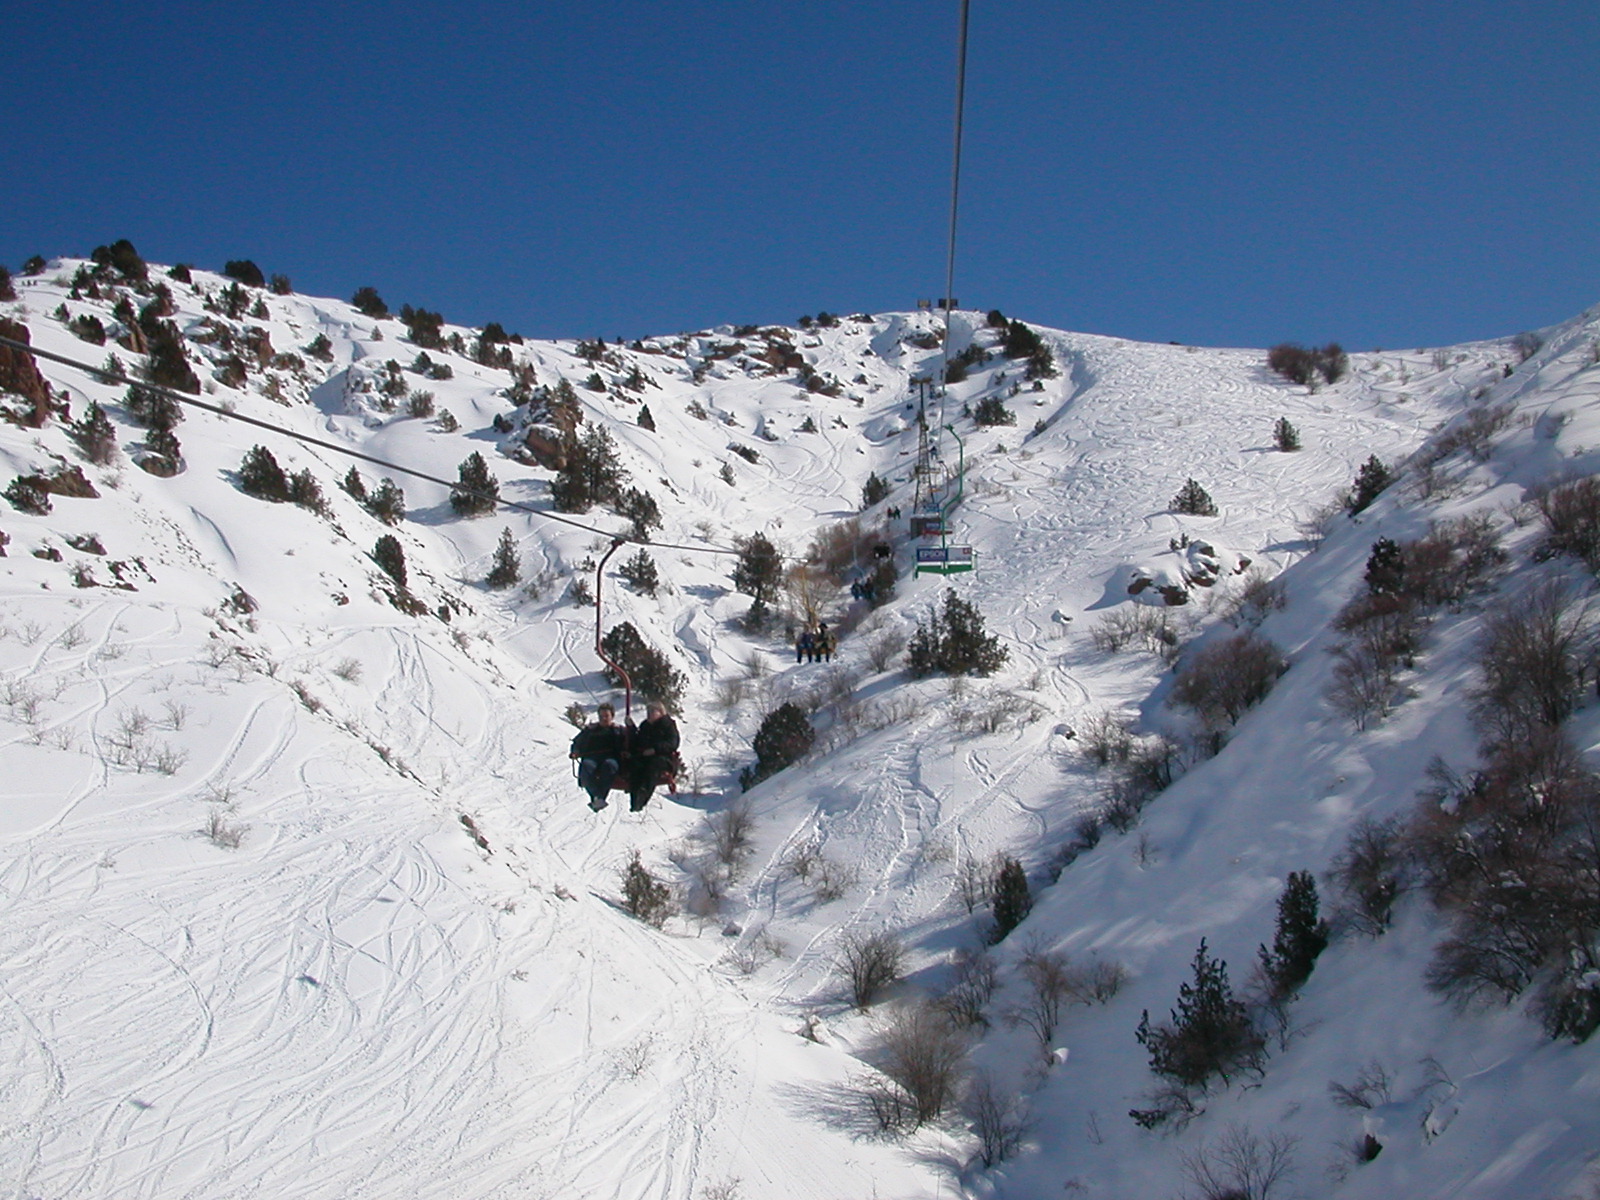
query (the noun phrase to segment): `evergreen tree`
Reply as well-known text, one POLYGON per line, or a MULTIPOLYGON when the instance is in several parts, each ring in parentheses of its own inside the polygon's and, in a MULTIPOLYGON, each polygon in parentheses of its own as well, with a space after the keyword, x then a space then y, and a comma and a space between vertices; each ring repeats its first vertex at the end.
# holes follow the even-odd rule
POLYGON ((326 515, 327 505, 319 484, 310 468, 303 468, 289 478, 288 499, 297 505, 321 515, 326 515))
POLYGON ((405 515, 405 502, 403 490, 390 479, 386 477, 371 494, 365 506, 372 515, 386 525, 393 526, 398 525, 405 515))
POLYGON ((200 393, 200 382, 191 367, 175 326, 166 321, 155 322, 154 332, 145 331, 148 342, 148 359, 145 374, 149 382, 178 391, 196 395, 200 393))
POLYGON ((1274 1000, 1286 999, 1298 990, 1310 976, 1317 958, 1326 947, 1329 939, 1328 922, 1319 918, 1317 887, 1310 871, 1290 873, 1278 902, 1276 931, 1272 949, 1260 945, 1259 956, 1262 970, 1274 1000))
POLYGON ((351 303, 360 312, 373 319, 382 319, 390 316, 388 307, 374 287, 364 286, 357 289, 352 298, 351 303))
POLYGON ((873 472, 863 486, 862 501, 862 509, 870 508, 885 499, 890 491, 890 484, 873 472))
POLYGON ((646 550, 641 548, 634 556, 624 562, 619 569, 619 575, 637 591, 651 597, 655 596, 659 585, 659 576, 653 559, 646 550))
POLYGON ((258 265, 251 260, 230 260, 226 262, 222 274, 250 287, 264 287, 266 282, 265 277, 258 265))
POLYGON ((516 583, 521 577, 520 557, 515 539, 510 528, 506 526, 503 530, 496 548, 491 569, 486 578, 487 585, 495 590, 509 587, 516 583))
POLYGON ((487 464, 479 452, 475 451, 458 467, 458 484, 453 487, 450 496, 451 505, 457 516, 476 516, 493 510, 498 502, 499 493, 498 482, 489 471, 487 464))
POLYGON ((289 480, 270 451, 262 445, 256 445, 245 456, 239 474, 240 486, 246 493, 275 502, 285 502, 289 500, 289 480))
POLYGON ((1180 985, 1177 1007, 1171 1011, 1169 1022, 1152 1027, 1145 1009, 1135 1037, 1148 1051, 1150 1070, 1183 1088, 1202 1089, 1213 1076, 1220 1075, 1226 1083, 1241 1068, 1259 1064, 1264 1045, 1244 1004, 1236 998, 1229 983, 1226 962, 1208 956, 1203 938, 1193 961, 1193 981, 1180 985))
POLYGON ((641 541, 648 541, 651 529, 661 529, 662 521, 657 503, 649 493, 638 489, 629 489, 622 494, 618 506, 618 513, 630 520, 632 537, 641 541))
POLYGON ((797 761, 811 749, 816 734, 804 710, 792 702, 787 702, 765 716, 753 741, 758 763, 741 773, 741 782, 746 790, 797 761))
POLYGON ((656 430, 655 422, 648 405, 642 405, 638 415, 637 422, 639 426, 652 432, 656 430))
POLYGON ((985 631, 982 617, 973 605, 957 596, 954 589, 947 589, 943 611, 933 612, 928 626, 919 623, 908 644, 908 668, 913 676, 920 678, 936 673, 985 676, 992 674, 1008 659, 1009 654, 996 637, 985 631))
POLYGON ((1295 426, 1290 423, 1286 417, 1280 417, 1274 426, 1274 441, 1277 449, 1286 452, 1298 451, 1301 447, 1300 436, 1295 426))
POLYGON ((1017 423, 1015 413, 1006 406, 1000 397, 990 396, 980 401, 972 413, 973 419, 977 425, 988 427, 997 426, 1013 426, 1017 423))
POLYGON ((359 503, 366 504, 368 497, 364 482, 357 469, 353 464, 342 479, 340 487, 349 495, 359 503))
POLYGON ((1374 595, 1395 595, 1401 592, 1404 586, 1406 565, 1402 548, 1390 538, 1379 538, 1372 546, 1365 570, 1365 579, 1369 592, 1374 595))
POLYGON ((171 429, 183 419, 182 406, 163 392, 136 384, 131 384, 125 396, 123 405, 134 418, 147 427, 171 429))
POLYGON ((783 574, 782 560, 775 546, 761 532, 734 540, 740 556, 732 574, 733 586, 740 592, 751 596, 757 604, 767 607, 775 599, 783 574))
POLYGON ((181 462, 181 447, 178 439, 170 428, 152 428, 145 439, 145 446, 149 453, 165 460, 175 469, 181 462))
POLYGON ((371 555, 375 563, 401 588, 405 588, 407 584, 407 571, 403 549, 397 538, 386 533, 377 540, 371 555))
POLYGON ((1379 495, 1394 482, 1394 474, 1376 455, 1371 455, 1359 469, 1348 504, 1348 512, 1353 516, 1363 511, 1373 503, 1379 495))
POLYGON ((990 939, 994 944, 1000 942, 1025 918, 1031 909, 1033 902, 1025 872, 1019 861, 1006 855, 995 875, 992 890, 992 904, 995 925, 990 939))
POLYGON ((1207 492, 1191 477, 1170 502, 1170 509, 1181 514, 1201 516, 1215 516, 1218 512, 1215 504, 1207 492))
POLYGON ((115 457, 117 445, 117 435, 114 427, 99 404, 91 401, 82 420, 68 426, 68 434, 91 463, 104 466, 115 457))
POLYGON ((615 443, 608 430, 598 425, 588 425, 582 434, 569 436, 565 441, 564 465, 559 468, 551 485, 551 495, 557 509, 564 512, 584 512, 597 503, 611 503, 619 500, 628 479, 628 473, 621 463, 615 443))
MULTIPOLYGON (((635 691, 645 699, 658 701, 670 709, 677 710, 686 681, 682 673, 672 666, 666 656, 645 642, 631 623, 625 622, 610 630, 601 641, 601 647, 610 658, 627 673, 635 691)), ((607 666, 605 672, 607 679, 614 684, 622 684, 622 677, 607 666)))

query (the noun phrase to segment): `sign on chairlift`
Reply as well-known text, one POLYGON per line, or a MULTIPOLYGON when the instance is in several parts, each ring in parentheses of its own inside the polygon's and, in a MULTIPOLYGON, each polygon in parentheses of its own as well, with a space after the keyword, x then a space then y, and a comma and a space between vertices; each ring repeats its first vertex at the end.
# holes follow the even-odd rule
POLYGON ((916 573, 930 573, 951 574, 975 569, 975 554, 972 546, 916 547, 916 573))

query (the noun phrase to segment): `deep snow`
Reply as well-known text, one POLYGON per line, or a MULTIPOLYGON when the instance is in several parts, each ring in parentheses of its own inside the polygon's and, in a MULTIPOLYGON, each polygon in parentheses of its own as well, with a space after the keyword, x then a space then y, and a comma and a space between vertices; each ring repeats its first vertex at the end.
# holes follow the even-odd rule
MULTIPOLYGON (((1405 810, 1435 753, 1466 765, 1474 743, 1460 707, 1477 610, 1439 621, 1404 705, 1362 734, 1327 712, 1328 617, 1356 585, 1375 536, 1416 536, 1431 516, 1491 511, 1521 563, 1538 530, 1511 517, 1530 483, 1600 466, 1600 313, 1547 332, 1544 350, 1503 379, 1509 343, 1353 355, 1350 378, 1314 393, 1271 376, 1261 351, 1149 345, 1044 330, 1061 374, 1010 399, 1018 425, 976 430, 958 409, 1021 381, 1021 364, 995 358, 949 392, 968 472, 957 538, 978 548, 979 571, 953 580, 1011 652, 994 680, 916 680, 869 665, 870 644, 925 619, 947 581, 903 576, 899 598, 846 635, 834 665, 797 665, 782 635, 747 636, 723 547, 757 529, 798 555, 818 528, 855 514, 869 471, 890 479, 908 510, 916 376, 936 366, 929 314, 891 314, 783 334, 841 394, 806 393, 793 372, 758 365, 762 338, 728 328, 614 351, 645 376, 653 433, 609 364, 599 393, 571 343, 513 346, 545 385, 566 377, 664 513, 656 599, 607 578, 605 625, 629 619, 689 676, 683 723, 693 786, 638 815, 588 812, 570 776, 564 709, 609 697, 592 650, 595 612, 567 595, 608 540, 517 511, 457 520, 442 488, 407 479, 403 542, 416 596, 453 619, 398 612, 368 554, 383 528, 336 486, 349 462, 203 412, 177 426, 187 469, 168 480, 139 471, 121 389, 45 364, 77 416, 97 398, 118 422, 124 453, 107 469, 86 465, 60 428, 0 427, 6 477, 60 460, 83 465, 100 499, 56 498, 50 515, 3 512, 0 727, 7 795, 0 818, 0 1189, 16 1197, 692 1197, 1163 1196, 1182 1190, 1179 1158, 1234 1126, 1294 1138, 1295 1173, 1280 1195, 1558 1197, 1578 1189, 1599 1130, 1593 1047, 1552 1044, 1516 1009, 1454 1013, 1420 983, 1440 921, 1416 900, 1384 939, 1339 941, 1322 959, 1263 1078, 1219 1093, 1181 1135, 1143 1133, 1125 1116, 1152 1085, 1133 1027, 1169 1009, 1202 936, 1242 983, 1289 870, 1324 870, 1354 818, 1405 810), (892 928, 911 946, 906 996, 944 986, 954 952, 980 944, 983 921, 956 898, 961 860, 1016 854, 1036 884, 1035 912, 1001 947, 996 1015, 1019 996, 1014 962, 1028 945, 1121 962, 1130 981, 1108 1005, 1070 1010, 1055 1038, 1065 1062, 1043 1065, 1026 1035, 996 1020, 971 1057, 1026 1106, 1033 1130, 1016 1158, 984 1172, 961 1120, 898 1140, 877 1136, 853 1099, 878 1015, 853 1013, 833 968, 841 935, 892 928), (1066 732, 1107 707, 1163 725, 1156 657, 1096 652, 1088 632, 1139 571, 1171 579, 1183 534, 1282 577, 1290 603, 1262 624, 1293 666, 1226 748, 1047 885, 1050 865, 1102 785, 1066 732), (734 804, 759 717, 782 698, 856 697, 853 717, 823 705, 819 753, 752 790, 753 851, 717 905, 694 882, 708 820, 734 804), (1301 526, 1373 455, 1400 463, 1443 421, 1493 402, 1517 406, 1489 461, 1447 460, 1454 484, 1425 500, 1401 485, 1355 522, 1339 517, 1315 554, 1301 526), (243 495, 234 472, 256 442, 321 479, 329 517, 243 495), (690 903, 658 933, 620 910, 620 869, 635 849, 690 903), (1327 1089, 1376 1059, 1394 1076, 1390 1102, 1362 1114, 1334 1106, 1327 1089), (525 580, 505 593, 480 583, 502 527, 517 535, 525 580), (1192 476, 1218 501, 1217 518, 1177 517, 1167 501, 1192 476), (801 849, 825 862, 837 899, 792 869, 801 849), (1343 1148, 1367 1131, 1386 1148, 1358 1167, 1343 1148), (1272 449, 1279 415, 1300 428, 1304 450, 1272 449), (105 557, 66 543, 93 532, 105 557), (237 586, 260 607, 228 607, 237 586)), ((339 301, 261 295, 276 350, 330 338, 334 361, 277 370, 284 402, 208 382, 206 399, 447 478, 472 449, 485 453, 506 497, 545 507, 550 472, 504 456, 507 373, 437 350, 452 380, 407 379, 459 420, 458 432, 382 409, 371 387, 384 360, 416 357, 398 321, 373 322, 339 301)), ((110 302, 65 300, 76 261, 59 261, 0 310, 28 323, 35 345, 100 364, 110 350, 79 342, 51 312, 109 314, 110 302)), ((1201 593, 1175 615, 1188 637, 1219 623, 1201 593)), ((182 327, 203 317, 197 290, 172 284, 182 327)), ((952 343, 992 338, 974 313, 952 343)), ((903 523, 890 529, 901 567, 911 560, 903 523)))

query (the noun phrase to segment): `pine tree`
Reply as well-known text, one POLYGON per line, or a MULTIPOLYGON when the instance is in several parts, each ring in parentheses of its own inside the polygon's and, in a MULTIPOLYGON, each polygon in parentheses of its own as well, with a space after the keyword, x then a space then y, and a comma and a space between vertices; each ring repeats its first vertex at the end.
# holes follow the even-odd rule
POLYGON ((68 426, 68 433, 88 460, 96 465, 105 465, 115 457, 117 446, 116 430, 98 403, 91 401, 82 420, 68 426))
POLYGON ((1406 566, 1404 554, 1401 547, 1390 538, 1379 538, 1372 546, 1365 570, 1365 579, 1369 592, 1375 595, 1394 595, 1400 593, 1404 587, 1406 566))
POLYGON ((371 556, 376 564, 401 588, 405 588, 407 583, 407 571, 403 547, 393 535, 384 534, 376 542, 371 556))
POLYGON ((386 477, 370 495, 366 503, 367 510, 377 519, 389 526, 398 525, 405 515, 405 500, 403 490, 390 479, 386 477))
POLYGON ((731 578, 736 590, 752 597, 757 604, 767 607, 775 598, 783 576, 782 560, 774 544, 760 532, 734 540, 740 553, 731 578))
POLYGON ((943 611, 935 611, 926 627, 919 623, 908 644, 908 668, 913 676, 919 678, 934 674, 987 676, 1000 668, 1009 657, 1009 652, 999 642, 997 637, 986 632, 982 616, 973 605, 957 596, 954 589, 947 589, 943 611))
POLYGON ((326 515, 327 507, 320 485, 310 468, 303 468, 289 478, 288 497, 290 501, 320 515, 326 515))
MULTIPOLYGON (((601 640, 601 646, 605 653, 627 673, 635 691, 645 699, 658 701, 671 710, 678 707, 686 680, 683 674, 670 664, 666 656, 645 642, 631 623, 625 622, 610 630, 601 640)), ((606 677, 614 684, 622 684, 622 678, 608 666, 605 670, 606 677)))
POLYGON ((1183 1088, 1202 1089, 1213 1076, 1220 1075, 1226 1083, 1240 1068, 1258 1065, 1264 1046, 1245 1005, 1235 997, 1228 980, 1226 962, 1208 956, 1203 938, 1193 961, 1193 980, 1180 986, 1178 1002, 1167 1023, 1152 1027, 1145 1009, 1135 1037, 1148 1050, 1150 1070, 1183 1088))
POLYGON ((608 430, 596 425, 588 425, 582 434, 567 437, 564 447, 564 464, 551 482, 551 496, 558 510, 565 512, 586 512, 593 504, 618 502, 628 479, 628 473, 621 463, 615 443, 608 430))
POLYGON ((890 491, 890 484, 873 472, 863 486, 862 499, 862 509, 870 508, 885 499, 890 491))
POLYGON ((357 468, 352 465, 342 480, 340 486, 349 495, 359 503, 366 504, 368 497, 364 482, 357 468))
POLYGON ((269 450, 263 446, 257 444, 246 455, 239 472, 240 486, 246 493, 275 502, 285 502, 289 500, 289 480, 269 450))
POLYGON ((647 551, 641 548, 634 556, 624 562, 619 569, 619 575, 637 591, 651 597, 655 596, 659 585, 659 578, 655 562, 647 551))
POLYGON ((381 319, 389 316, 388 308, 376 289, 370 286, 364 286, 357 289, 352 298, 351 303, 359 311, 372 319, 381 319))
POLYGON ((638 415, 637 422, 639 426, 652 432, 656 432, 656 427, 655 422, 648 405, 643 405, 638 415))
POLYGON ((1328 922, 1319 918, 1317 887, 1310 871, 1290 873, 1278 902, 1276 931, 1272 949, 1260 945, 1259 956, 1262 970, 1275 1000, 1287 999, 1309 978, 1317 958, 1326 947, 1329 939, 1328 922))
POLYGON ((451 505, 457 516, 476 516, 493 510, 498 502, 499 493, 498 482, 489 471, 487 464, 479 452, 475 451, 458 467, 458 484, 453 487, 450 496, 451 505))
POLYGON ((618 512, 630 521, 632 538, 648 542, 651 529, 661 529, 662 521, 657 503, 649 493, 638 489, 628 489, 620 498, 617 508, 618 512))
POLYGON ((1301 447, 1300 436, 1295 426, 1290 423, 1286 417, 1280 417, 1274 426, 1274 441, 1277 449, 1284 452, 1298 451, 1301 447))
POLYGON ((1031 909, 1033 902, 1025 871, 1018 860, 1006 855, 995 875, 992 889, 994 925, 990 940, 994 943, 1001 941, 1025 918, 1031 909))
POLYGON ((516 583, 521 577, 520 557, 515 539, 510 528, 506 527, 502 532, 494 554, 493 564, 486 578, 486 584, 493 589, 501 589, 509 587, 516 583))
POLYGON ((1363 511, 1373 503, 1379 495, 1394 482, 1394 474, 1376 455, 1372 455, 1359 469, 1348 504, 1348 512, 1353 516, 1363 511))
POLYGON ((1215 516, 1219 512, 1211 497, 1194 479, 1190 478, 1170 502, 1170 509, 1181 514, 1201 516, 1215 516))
POLYGON ((166 461, 174 470, 181 462, 181 447, 178 439, 170 428, 152 428, 145 439, 145 446, 149 453, 166 461))
POLYGON ((742 772, 741 781, 746 789, 797 761, 809 751, 814 743, 815 732, 804 710, 792 702, 787 702, 765 716, 753 741, 758 763, 742 772))

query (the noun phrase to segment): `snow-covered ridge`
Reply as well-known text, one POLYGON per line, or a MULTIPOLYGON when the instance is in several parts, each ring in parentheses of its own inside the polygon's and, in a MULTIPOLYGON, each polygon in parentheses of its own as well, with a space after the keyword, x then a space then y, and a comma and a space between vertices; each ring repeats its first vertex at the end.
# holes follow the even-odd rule
MULTIPOLYGON (((954 582, 1011 651, 1001 674, 960 687, 873 667, 875 646, 923 620, 946 582, 903 576, 898 599, 869 618, 838 596, 829 610, 854 628, 833 665, 798 665, 780 635, 747 635, 725 556, 657 549, 663 587, 654 599, 607 579, 605 625, 628 619, 686 673, 685 746, 700 792, 657 801, 643 817, 589 812, 570 778, 564 709, 608 696, 592 651, 595 612, 568 597, 608 541, 522 512, 458 519, 443 488, 402 477, 407 519, 391 529, 340 488, 350 460, 198 411, 176 426, 185 469, 165 479, 132 464, 144 431, 124 409, 125 389, 42 364, 75 420, 96 400, 117 426, 115 461, 89 464, 56 414, 40 428, 0 425, 0 480, 75 465, 100 498, 51 497, 50 513, 2 512, 0 738, 10 782, 0 813, 0 1024, 9 1067, 0 1095, 0 1178, 17 1195, 220 1196, 889 1196, 1175 1194, 1180 1158, 1233 1124, 1293 1137, 1302 1195, 1555 1196, 1577 1186, 1595 1131, 1587 1047, 1552 1046, 1515 1010, 1457 1015, 1422 988, 1421 969, 1441 927, 1419 901, 1383 940, 1339 942, 1324 957, 1260 1086, 1223 1091, 1181 1136, 1144 1134, 1125 1117, 1152 1082, 1132 1033, 1141 1009, 1168 1010, 1201 936, 1244 977, 1289 870, 1324 871, 1355 817, 1404 810, 1436 752, 1466 766, 1473 743, 1456 698, 1469 669, 1474 610, 1437 624, 1408 701, 1360 735, 1327 712, 1329 616, 1358 585, 1374 538, 1419 536, 1430 518, 1491 511, 1520 564, 1539 530, 1505 515, 1540 481, 1600 470, 1594 313, 1555 329, 1521 366, 1507 339, 1412 353, 1353 353, 1350 378, 1312 393, 1274 378, 1261 351, 1146 345, 1043 329, 1059 372, 1034 391, 1014 359, 977 363, 946 401, 968 468, 957 536, 979 549, 979 571, 954 582), (1131 978, 1116 999, 1062 1020, 1065 1063, 1040 1068, 1027 1035, 997 1022, 972 1055, 1036 1123, 1023 1153, 991 1171, 963 1170, 974 1143, 958 1123, 902 1143, 866 1137, 848 1101, 874 1019, 851 1013, 832 968, 842 933, 890 927, 911 947, 909 994, 944 987, 953 950, 979 944, 982 918, 958 902, 962 859, 1018 856, 1038 888, 1035 912, 997 951, 1003 982, 992 1015, 1021 998, 1015 963, 1027 943, 1123 963, 1131 978), (1161 725, 1159 659, 1095 651, 1087 633, 1139 570, 1163 569, 1198 540, 1281 579, 1289 603, 1262 623, 1292 667, 1223 753, 1183 777, 1125 838, 1109 835, 1043 887, 1103 784, 1064 733, 1107 707, 1161 725), (815 703, 825 751, 752 790, 752 846, 738 877, 710 889, 702 830, 733 802, 761 713, 788 697, 815 703), (1408 479, 1311 552, 1303 527, 1370 455, 1402 465, 1439 426, 1503 404, 1514 409, 1483 460, 1458 452, 1426 499, 1408 479), (699 908, 656 932, 618 911, 619 870, 634 850, 699 908), (252 445, 318 480, 328 513, 245 496, 236 474, 252 445), (1326 1093, 1372 1059, 1395 1076, 1387 1105, 1353 1116, 1326 1093), (386 533, 400 539, 422 615, 403 613, 370 552, 386 533), (482 585, 502 529, 516 537, 524 579, 504 592, 482 585), (1364 1130, 1384 1141, 1383 1154, 1333 1180, 1324 1170, 1364 1130), (1184 518, 1167 505, 1188 477, 1204 483, 1220 515, 1184 518), (959 413, 996 396, 1017 422, 980 429, 959 413), (1280 415, 1300 429, 1301 452, 1271 446, 1280 415), (795 873, 797 857, 829 865, 830 889, 795 873)), ((799 555, 819 529, 857 514, 870 473, 897 489, 862 520, 909 506, 917 386, 940 366, 937 317, 906 312, 804 329, 720 329, 623 345, 505 343, 541 390, 569 383, 586 421, 609 430, 633 484, 660 502, 658 542, 712 548, 757 530, 799 555)), ((449 479, 478 450, 510 499, 546 508, 551 471, 523 452, 517 375, 474 354, 481 331, 445 324, 423 367, 399 320, 374 321, 344 302, 249 289, 238 316, 215 311, 231 281, 196 269, 186 285, 155 268, 207 401, 449 479), (436 415, 409 415, 424 390, 436 415)), ((137 373, 142 357, 116 346, 121 285, 71 297, 78 261, 58 260, 0 307, 40 348, 137 373), (68 328, 86 315, 110 334, 96 346, 68 328)), ((1204 633, 1239 580, 1227 573, 1173 614, 1185 638, 1204 633)), ((997 341, 980 314, 964 314, 952 350, 997 341)), ((911 552, 902 523, 886 527, 902 569, 911 552)), ((605 531, 627 523, 597 508, 584 518, 605 531)))

